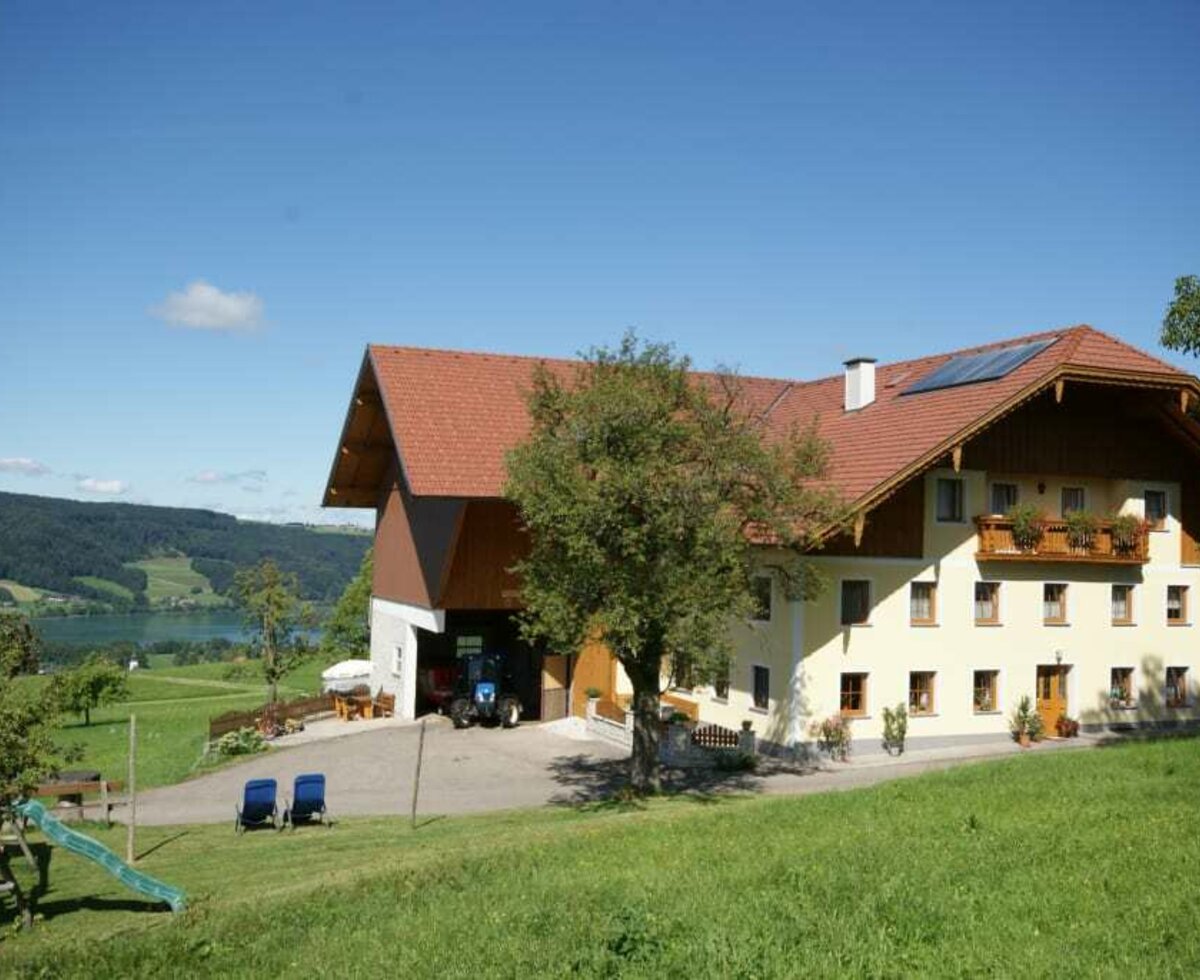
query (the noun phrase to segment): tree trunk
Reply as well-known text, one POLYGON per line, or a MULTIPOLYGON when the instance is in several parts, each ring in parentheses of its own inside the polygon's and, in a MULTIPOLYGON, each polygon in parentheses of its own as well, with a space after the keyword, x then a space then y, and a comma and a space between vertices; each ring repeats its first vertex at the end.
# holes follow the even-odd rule
POLYGON ((84 710, 85 720, 85 727, 90 727, 90 707, 85 706, 84 710))
POLYGON ((643 795, 660 793, 661 789, 659 754, 661 731, 659 708, 659 687, 660 679, 658 669, 641 667, 633 671, 627 670, 633 685, 633 741, 630 773, 631 785, 634 791, 643 795))

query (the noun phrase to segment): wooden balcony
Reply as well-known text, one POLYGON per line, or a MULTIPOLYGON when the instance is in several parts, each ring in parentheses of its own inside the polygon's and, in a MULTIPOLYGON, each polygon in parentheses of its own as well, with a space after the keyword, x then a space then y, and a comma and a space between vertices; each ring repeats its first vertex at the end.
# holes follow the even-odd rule
POLYGON ((1055 561, 1131 565, 1145 564, 1149 558, 1148 535, 1143 529, 1136 537, 1132 547, 1115 544, 1111 522, 1101 520, 1089 545, 1085 546, 1074 545, 1068 540, 1067 525, 1063 519, 1047 519, 1043 521, 1041 538, 1033 548, 1022 549, 1014 542, 1012 521, 1002 516, 985 515, 974 518, 978 533, 977 560, 996 561, 1055 561))

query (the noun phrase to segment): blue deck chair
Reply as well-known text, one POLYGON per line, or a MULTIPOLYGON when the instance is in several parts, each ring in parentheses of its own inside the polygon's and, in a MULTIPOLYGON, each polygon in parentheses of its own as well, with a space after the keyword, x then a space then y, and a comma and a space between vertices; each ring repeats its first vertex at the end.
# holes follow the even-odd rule
POLYGON ((242 833, 248 827, 270 826, 279 830, 276 796, 277 784, 275 779, 257 779, 246 781, 242 806, 236 809, 235 832, 242 833))
POLYGON ((285 811, 284 822, 294 829, 298 824, 311 822, 324 823, 331 826, 325 801, 325 775, 317 773, 296 775, 291 805, 285 811))

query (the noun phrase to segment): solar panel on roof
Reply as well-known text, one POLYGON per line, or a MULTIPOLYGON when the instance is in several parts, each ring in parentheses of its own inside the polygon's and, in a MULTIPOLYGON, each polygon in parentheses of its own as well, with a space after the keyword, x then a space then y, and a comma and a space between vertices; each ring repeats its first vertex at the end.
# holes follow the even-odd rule
POLYGON ((995 349, 975 354, 955 356, 905 390, 903 394, 908 395, 998 379, 1007 375, 1055 342, 1057 337, 1044 340, 995 349))

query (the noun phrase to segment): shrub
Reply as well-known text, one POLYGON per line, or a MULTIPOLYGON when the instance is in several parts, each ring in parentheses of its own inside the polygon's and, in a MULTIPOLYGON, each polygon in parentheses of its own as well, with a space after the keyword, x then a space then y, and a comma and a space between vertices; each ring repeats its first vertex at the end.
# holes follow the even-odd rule
POLYGON ((738 749, 720 749, 714 755, 714 765, 717 770, 724 772, 753 772, 757 766, 757 759, 754 754, 738 749))
POLYGON ((1012 522, 1012 534, 1014 543, 1019 549, 1027 551, 1035 549, 1040 542, 1043 534, 1044 518, 1039 508, 1032 504, 1016 504, 1007 511, 1006 518, 1012 522))
POLYGON ((223 679, 233 681, 247 679, 256 679, 260 676, 261 672, 258 666, 247 661, 237 661, 229 664, 223 669, 222 674, 223 679))
POLYGON ((668 718, 668 722, 672 724, 685 724, 690 722, 691 718, 685 713, 678 711, 673 711, 668 718))
POLYGON ((906 738, 908 717, 906 706, 902 703, 897 705, 895 709, 884 707, 883 712, 884 729, 883 734, 883 746, 885 751, 899 755, 903 754, 906 738))
POLYGON ((1132 514, 1119 514, 1111 520, 1111 531, 1114 548, 1118 551, 1123 552, 1134 551, 1145 531, 1145 521, 1132 514))
POLYGON ((585 692, 588 699, 599 699, 602 695, 602 690, 594 686, 589 686, 585 692))
POLYGON ((1043 728, 1040 716, 1034 708, 1030 696, 1026 695, 1021 698, 1010 722, 1010 729, 1015 740, 1019 741, 1023 734, 1031 740, 1040 740, 1043 728))
POLYGON ((1079 722, 1062 713, 1055 722, 1056 734, 1063 738, 1073 738, 1078 736, 1079 732, 1079 722))
POLYGON ((840 714, 835 714, 815 724, 813 733, 817 736, 819 748, 823 751, 828 752, 831 758, 840 761, 846 761, 850 754, 852 737, 848 720, 840 714))
POLYGON ((261 734, 253 728, 245 727, 235 731, 227 733, 219 738, 213 747, 216 754, 223 757, 229 757, 254 754, 267 750, 267 745, 261 734))
POLYGON ((1099 529, 1099 522, 1095 516, 1086 510, 1076 510, 1067 514, 1065 518, 1067 541, 1071 548, 1082 550, 1089 550, 1093 547, 1096 535, 1099 529))

